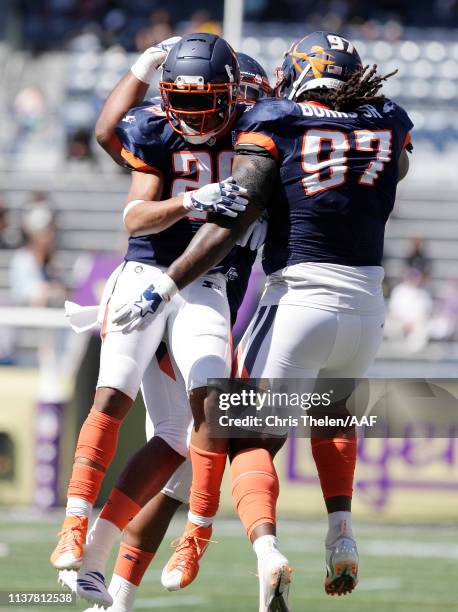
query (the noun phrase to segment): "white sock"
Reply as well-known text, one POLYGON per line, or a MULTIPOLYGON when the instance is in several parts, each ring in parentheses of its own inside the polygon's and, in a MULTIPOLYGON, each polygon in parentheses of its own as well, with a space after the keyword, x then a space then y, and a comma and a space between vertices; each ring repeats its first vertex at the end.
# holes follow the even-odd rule
POLYGON ((204 527, 208 527, 212 525, 214 516, 209 518, 193 514, 191 511, 188 511, 188 520, 194 524, 194 525, 204 527))
POLYGON ((74 497, 69 497, 67 501, 66 512, 66 516, 82 516, 90 518, 92 513, 93 505, 86 500, 80 498, 74 497))
POLYGON ((93 571, 97 571, 105 575, 105 567, 113 547, 116 541, 121 535, 121 530, 111 522, 105 519, 98 517, 88 534, 82 571, 88 570, 93 571))
POLYGON ((113 599, 113 606, 109 609, 113 612, 132 612, 134 608, 134 602, 138 586, 135 585, 119 575, 113 574, 108 590, 113 599))
POLYGON ((326 545, 332 545, 341 535, 353 539, 352 524, 352 513, 348 511, 336 511, 338 512, 328 513, 328 519, 329 523, 327 536, 326 537, 326 545))
POLYGON ((278 551, 278 541, 276 536, 272 535, 264 535, 257 538, 253 543, 253 548, 256 554, 259 561, 269 554, 274 551, 278 551))

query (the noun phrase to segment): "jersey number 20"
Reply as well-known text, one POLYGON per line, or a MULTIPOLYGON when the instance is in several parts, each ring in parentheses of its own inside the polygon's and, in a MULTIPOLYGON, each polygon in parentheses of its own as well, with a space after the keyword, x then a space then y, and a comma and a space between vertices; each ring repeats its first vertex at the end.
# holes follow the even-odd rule
MULTIPOLYGON (((234 154, 233 150, 224 150, 217 153, 215 168, 212 163, 212 158, 209 152, 204 150, 195 150, 191 151, 180 151, 173 154, 172 160, 173 172, 175 177, 171 189, 171 198, 187 191, 198 189, 210 183, 222 181, 230 176, 234 154)), ((188 213, 188 218, 205 220, 208 214, 194 210, 192 213, 188 213)))
MULTIPOLYGON (((351 148, 347 132, 336 130, 309 129, 303 138, 302 149, 302 166, 307 175, 302 181, 306 195, 310 196, 340 186, 346 182, 348 170, 348 153, 351 148), (322 148, 324 143, 328 144, 329 150, 323 160, 322 148)), ((377 178, 384 168, 384 164, 391 160, 391 130, 355 130, 354 134, 355 150, 373 153, 372 158, 358 180, 359 185, 373 186, 377 178)))

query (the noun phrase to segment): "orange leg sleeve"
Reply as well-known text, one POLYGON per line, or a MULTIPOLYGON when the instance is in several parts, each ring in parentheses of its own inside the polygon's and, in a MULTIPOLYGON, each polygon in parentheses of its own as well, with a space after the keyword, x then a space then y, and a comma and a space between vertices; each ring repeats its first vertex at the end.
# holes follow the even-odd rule
POLYGON ((81 429, 74 458, 83 458, 88 459, 100 465, 106 469, 110 465, 116 451, 119 431, 122 421, 92 408, 81 429))
POLYGON ((226 462, 226 453, 218 453, 205 451, 190 444, 190 456, 192 463, 193 476, 190 497, 190 511, 196 515, 210 518, 216 515, 219 506, 220 490, 226 462))
POLYGON ((356 463, 356 458, 357 442, 356 438, 311 438, 312 451, 320 481, 324 499, 326 499, 337 496, 352 496, 354 474, 356 463))
POLYGON ((119 553, 117 559, 113 573, 125 579, 138 587, 148 567, 154 556, 154 553, 144 551, 140 549, 121 542, 119 553))
POLYGON ((266 449, 258 448, 244 450, 236 455, 231 463, 232 494, 234 502, 242 523, 249 537, 255 528, 265 523, 276 524, 276 504, 279 493, 279 480, 270 454, 266 449))
POLYGON ((81 463, 74 463, 72 473, 67 492, 67 497, 75 497, 84 499, 92 504, 94 504, 98 496, 102 482, 104 477, 104 473, 94 468, 81 463))
POLYGON ((122 492, 121 490, 114 488, 111 492, 107 501, 100 514, 100 518, 107 520, 113 523, 122 531, 126 526, 137 514, 141 510, 141 506, 135 501, 122 492))
MULTIPOLYGON (((111 417, 92 408, 81 429, 75 454, 75 459, 82 458, 90 460, 106 469, 110 464, 116 451, 119 431, 121 420, 111 417)), ((78 497, 86 500, 93 504, 98 496, 105 472, 76 461, 73 467, 72 476, 69 483, 67 497, 78 497)))

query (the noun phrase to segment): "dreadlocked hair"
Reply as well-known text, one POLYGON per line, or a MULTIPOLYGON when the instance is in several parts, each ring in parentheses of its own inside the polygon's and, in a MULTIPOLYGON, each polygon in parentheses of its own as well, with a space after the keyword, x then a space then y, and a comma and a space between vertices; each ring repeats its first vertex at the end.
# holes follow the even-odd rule
POLYGON ((301 96, 301 100, 314 101, 324 104, 337 111, 351 111, 363 104, 385 100, 384 94, 378 94, 383 82, 398 72, 397 69, 386 75, 377 75, 377 64, 371 66, 367 65, 356 69, 348 80, 335 89, 317 89, 305 91, 301 96))

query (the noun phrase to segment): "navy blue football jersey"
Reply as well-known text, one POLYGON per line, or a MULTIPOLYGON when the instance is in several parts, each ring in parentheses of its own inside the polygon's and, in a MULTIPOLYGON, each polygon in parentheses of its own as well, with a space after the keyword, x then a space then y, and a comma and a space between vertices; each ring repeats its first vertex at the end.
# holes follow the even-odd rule
POLYGON ((280 177, 277 191, 268 204, 269 223, 263 262, 265 272, 269 274, 286 266, 304 262, 323 262, 355 266, 374 266, 382 263, 385 224, 394 205, 398 175, 398 161, 402 150, 410 140, 409 133, 413 125, 405 111, 388 99, 359 107, 355 112, 337 112, 315 102, 297 103, 283 99, 271 98, 259 101, 255 106, 247 109, 236 125, 237 137, 236 150, 252 151, 260 147, 278 161, 280 177))
MULTIPOLYGON (((229 130, 212 145, 193 145, 187 142, 171 128, 161 107, 159 97, 130 110, 118 125, 116 132, 122 146, 121 154, 129 166, 141 172, 150 172, 162 175, 164 184, 162 199, 168 199, 188 190, 192 190, 213 182, 222 180, 231 174, 232 161, 234 156, 233 143, 234 134, 229 130)), ((196 232, 206 219, 205 213, 191 212, 186 217, 160 233, 137 237, 130 237, 125 260, 167 266, 183 253, 196 232)), ((256 253, 248 248, 237 247, 212 271, 220 271, 227 275, 227 292, 232 322, 234 322, 245 293, 256 253)), ((243 112, 244 106, 237 108, 237 116, 243 112)))
POLYGON ((235 250, 231 265, 226 274, 227 280, 227 295, 230 311, 231 322, 233 326, 236 320, 238 311, 244 298, 247 288, 252 268, 257 256, 257 251, 252 250, 248 246, 244 247, 239 247, 235 250))
MULTIPOLYGON (((160 105, 160 99, 157 98, 129 110, 115 130, 122 147, 121 154, 131 168, 143 172, 149 172, 162 175, 163 181, 162 200, 169 199, 187 191, 194 190, 211 183, 230 177, 233 157, 234 134, 230 126, 211 146, 207 144, 193 145, 172 129, 160 105)), ((206 213, 191 211, 188 215, 165 230, 155 234, 129 238, 126 260, 168 266, 183 253, 196 232, 206 219, 206 213)), ((226 272, 230 266, 232 255, 230 255, 213 270, 226 272)), ((245 108, 238 106, 235 111, 238 116, 245 108)))

